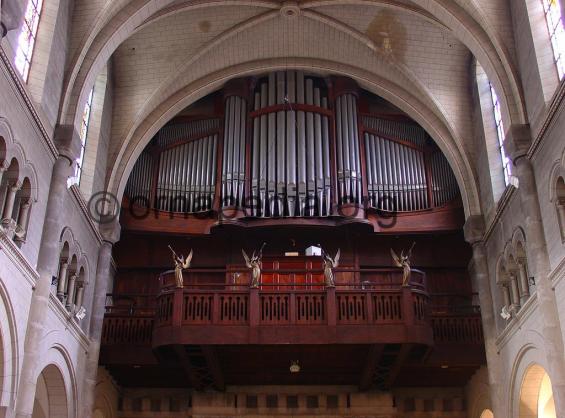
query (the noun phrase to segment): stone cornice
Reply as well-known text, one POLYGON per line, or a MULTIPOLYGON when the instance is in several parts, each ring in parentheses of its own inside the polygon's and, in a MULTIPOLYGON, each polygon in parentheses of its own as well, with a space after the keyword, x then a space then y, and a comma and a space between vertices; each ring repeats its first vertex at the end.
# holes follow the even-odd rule
POLYGON ((553 284, 553 288, 557 287, 558 284, 565 279, 565 257, 564 257, 555 269, 549 274, 549 278, 552 282, 553 284))
POLYGON ((542 142, 548 130, 552 127, 556 120, 556 117, 565 105, 564 97, 565 99, 565 79, 560 82, 559 87, 554 95, 548 108, 542 125, 536 137, 532 142, 527 153, 528 158, 532 158, 539 149, 542 142))
POLYGON ((517 332, 523 328, 524 324, 537 309, 538 304, 537 299, 537 294, 533 293, 516 315, 507 325, 497 338, 495 343, 497 348, 498 354, 514 336, 517 332))
POLYGON ((34 105, 29 94, 20 77, 13 66, 4 49, 0 45, 0 62, 10 76, 11 82, 18 93, 36 126, 53 157, 58 158, 58 153, 56 147, 34 105))
POLYGON ((88 351, 90 343, 88 338, 77 322, 76 322, 73 317, 75 315, 68 311, 52 292, 50 292, 49 299, 49 305, 51 309, 60 320, 68 331, 72 334, 85 351, 88 351))
POLYGON ((86 222, 89 226, 96 239, 101 244, 103 240, 98 228, 93 221, 89 213, 88 207, 83 195, 78 186, 72 185, 69 189, 73 197, 75 202, 79 208, 86 222))
POLYGON ((22 274, 26 279, 32 288, 35 288, 36 282, 39 278, 39 275, 20 250, 10 238, 4 234, 0 232, 0 250, 5 253, 12 263, 22 274))
POLYGON ((499 201, 497 205, 496 211, 494 215, 489 223, 486 227, 485 232, 483 239, 484 242, 487 242, 490 238, 501 217, 502 217, 505 211, 516 191, 516 188, 510 185, 506 187, 506 188, 499 201))

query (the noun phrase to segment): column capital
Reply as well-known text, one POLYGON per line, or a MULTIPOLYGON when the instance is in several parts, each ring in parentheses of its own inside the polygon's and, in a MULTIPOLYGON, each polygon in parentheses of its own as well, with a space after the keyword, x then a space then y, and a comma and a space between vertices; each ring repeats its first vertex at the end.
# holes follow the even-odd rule
POLYGON ((79 135, 75 130, 73 125, 57 125, 54 135, 54 141, 60 155, 68 159, 72 163, 80 156, 81 146, 81 141, 79 135))
POLYGON ((526 156, 532 142, 532 136, 530 126, 529 124, 514 124, 507 130, 504 142, 504 150, 514 164, 520 158, 526 156))
POLYGON ((105 223, 101 223, 99 229, 103 241, 108 243, 112 245, 118 242, 120 238, 121 232, 121 226, 117 218, 114 218, 111 222, 105 223))
POLYGON ((483 241, 483 238, 485 230, 485 224, 484 219, 482 215, 474 215, 469 217, 465 223, 464 228, 464 235, 465 239, 469 244, 473 245, 483 241))

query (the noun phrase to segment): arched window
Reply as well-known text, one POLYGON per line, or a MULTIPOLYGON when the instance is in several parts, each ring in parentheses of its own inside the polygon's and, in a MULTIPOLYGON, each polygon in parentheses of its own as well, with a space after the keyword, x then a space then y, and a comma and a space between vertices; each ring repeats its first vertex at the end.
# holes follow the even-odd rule
POLYGON ((18 40, 15 64, 23 79, 27 82, 32 59, 41 12, 43 0, 29 0, 27 6, 23 26, 18 40))
POLYGON ((85 154, 87 137, 91 114, 94 89, 93 88, 90 92, 85 105, 82 116, 79 135, 81 142, 81 147, 80 154, 79 158, 75 161, 75 171, 73 177, 70 177, 68 182, 69 186, 76 184, 80 184, 80 182, 85 154))
POLYGON ((557 214, 561 236, 562 242, 565 242, 565 179, 561 176, 557 179, 555 193, 556 198, 555 201, 557 214))
POLYGON ((480 418, 494 418, 493 412, 491 410, 487 409, 486 409, 481 413, 480 418))
POLYGON ((556 65, 558 73, 559 79, 562 79, 565 74, 565 31, 563 23, 561 8, 559 0, 542 0, 544 9, 545 16, 548 28, 556 65))
POLYGON ((500 156, 502 163, 504 173, 504 177, 506 186, 508 186, 510 182, 511 170, 510 160, 507 156, 504 148, 505 132, 502 117, 501 105, 497 94, 491 82, 490 84, 490 88, 493 106, 494 116, 496 124, 499 147, 500 156))
POLYGON ((534 364, 528 368, 521 385, 519 411, 519 416, 525 418, 556 418, 556 413, 554 399, 550 377, 547 373, 541 366, 534 364))

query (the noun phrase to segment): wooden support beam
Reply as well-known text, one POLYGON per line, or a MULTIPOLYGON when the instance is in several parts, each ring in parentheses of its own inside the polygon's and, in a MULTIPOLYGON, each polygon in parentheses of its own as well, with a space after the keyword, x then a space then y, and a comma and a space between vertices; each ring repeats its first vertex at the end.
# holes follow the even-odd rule
POLYGON ((378 364, 384 348, 384 345, 371 345, 368 352, 364 367, 361 373, 361 377, 359 385, 359 389, 363 391, 369 389, 373 383, 374 376, 375 370, 378 364))
POLYGON ((212 346, 208 345, 202 345, 201 349, 204 355, 209 372, 213 379, 214 385, 218 391, 225 391, 225 382, 219 361, 217 355, 216 349, 212 346))
POLYGON ((397 378, 399 373, 409 354, 412 348, 412 344, 403 344, 400 350, 385 382, 385 388, 389 389, 393 385, 397 378))
POLYGON ((202 386, 197 374, 192 366, 188 355, 183 345, 174 345, 173 349, 177 357, 179 362, 185 373, 189 382, 193 388, 197 389, 201 389, 201 385, 202 386))

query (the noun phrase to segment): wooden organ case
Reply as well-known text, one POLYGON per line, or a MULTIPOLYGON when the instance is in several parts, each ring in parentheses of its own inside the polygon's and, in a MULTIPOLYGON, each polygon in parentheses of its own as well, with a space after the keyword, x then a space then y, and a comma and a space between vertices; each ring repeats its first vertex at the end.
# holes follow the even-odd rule
POLYGON ((466 271, 471 252, 462 237, 463 211, 457 183, 448 161, 424 130, 399 110, 343 77, 324 77, 300 71, 289 70, 228 82, 224 88, 187 108, 158 132, 136 162, 125 190, 121 218, 123 238, 114 252, 118 268, 112 293, 108 297, 100 360, 124 386, 214 388, 222 391, 226 385, 303 384, 358 385, 361 389, 402 387, 463 385, 484 361, 480 312, 466 271), (321 245, 333 257, 340 248, 339 265, 334 269, 335 287, 326 284, 321 256, 306 256, 306 247, 321 245), (168 245, 185 255, 191 249, 195 252, 190 268, 183 272, 184 286, 177 288, 168 245), (410 282, 403 287, 403 271, 394 265, 389 249, 408 249, 415 242, 410 282), (241 249, 250 255, 265 243, 258 286, 251 286, 251 269, 246 266, 241 249), (288 374, 288 363, 299 359, 304 368, 300 374, 288 374))

